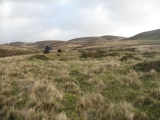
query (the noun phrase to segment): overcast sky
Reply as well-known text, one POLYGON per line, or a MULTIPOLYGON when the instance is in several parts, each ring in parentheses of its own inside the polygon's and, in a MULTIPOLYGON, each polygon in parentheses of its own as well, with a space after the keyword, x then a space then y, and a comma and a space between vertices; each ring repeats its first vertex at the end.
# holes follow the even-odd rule
POLYGON ((0 0, 0 44, 3 43, 19 41, 28 42, 26 41, 34 42, 44 40, 68 40, 74 38, 88 36, 92 36, 113 35, 120 36, 129 37, 141 32, 146 31, 152 30, 160 28, 160 0, 0 0))

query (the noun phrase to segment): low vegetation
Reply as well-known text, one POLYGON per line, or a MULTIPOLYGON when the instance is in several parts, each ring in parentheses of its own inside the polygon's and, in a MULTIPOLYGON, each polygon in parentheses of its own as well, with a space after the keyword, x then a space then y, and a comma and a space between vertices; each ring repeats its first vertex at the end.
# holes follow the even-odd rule
POLYGON ((144 52, 143 55, 145 57, 152 58, 156 56, 156 54, 160 54, 157 52, 144 52))
POLYGON ((153 61, 147 62, 145 61, 141 63, 136 64, 133 68, 134 70, 139 71, 146 72, 150 72, 152 70, 156 70, 154 71, 160 72, 160 60, 155 60, 157 61, 153 61))
POLYGON ((144 53, 154 51, 144 51, 129 48, 122 50, 117 49, 107 50, 100 50, 90 51, 82 50, 75 52, 62 52, 57 55, 57 51, 53 51, 49 54, 42 54, 30 55, 16 56, 0 58, 0 119, 3 120, 107 120, 156 120, 160 119, 160 68, 159 54, 155 54, 154 57, 148 57, 144 56, 144 53))
POLYGON ((50 59, 46 56, 44 55, 34 55, 29 58, 31 60, 37 59, 40 60, 44 60, 45 61, 50 59))
POLYGON ((1 45, 0 48, 0 57, 6 57, 20 55, 24 55, 31 54, 40 53, 41 51, 42 50, 32 49, 34 48, 29 48, 15 47, 11 46, 13 47, 7 46, 5 46, 1 45))
POLYGON ((90 51, 80 50, 79 52, 81 53, 80 58, 100 58, 110 56, 119 56, 121 55, 117 52, 112 52, 101 50, 97 50, 93 52, 92 50, 92 52, 90 51))
POLYGON ((123 63, 123 61, 134 60, 138 60, 136 61, 142 60, 138 57, 134 56, 134 54, 126 54, 120 59, 123 63))

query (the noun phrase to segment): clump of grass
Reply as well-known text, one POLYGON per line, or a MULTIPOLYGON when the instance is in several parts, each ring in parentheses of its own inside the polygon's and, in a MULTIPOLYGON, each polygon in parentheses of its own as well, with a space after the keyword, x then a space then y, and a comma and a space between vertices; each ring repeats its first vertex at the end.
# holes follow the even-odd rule
POLYGON ((147 96, 148 97, 144 96, 140 96, 136 98, 134 102, 135 106, 140 107, 149 105, 153 104, 154 100, 153 102, 153 98, 152 100, 151 98, 147 96))
POLYGON ((98 50, 95 52, 100 53, 106 53, 106 51, 102 50, 98 50))
POLYGON ((79 87, 76 83, 72 82, 68 82, 64 83, 64 84, 63 88, 65 92, 72 93, 74 93, 72 94, 76 93, 74 94, 79 93, 80 89, 79 87))
POLYGON ((156 52, 146 52, 142 54, 144 57, 148 58, 152 58, 156 56, 156 54, 159 54, 156 52))
POLYGON ((136 48, 126 48, 124 49, 119 49, 116 51, 123 51, 128 52, 126 51, 131 52, 135 52, 136 48))
POLYGON ((107 52, 102 50, 98 50, 94 52, 88 52, 84 50, 79 51, 81 54, 80 58, 90 58, 88 57, 93 58, 100 58, 110 56, 120 56, 120 54, 116 52, 112 52, 108 53, 107 52))
POLYGON ((80 104, 82 108, 82 109, 97 108, 98 108, 104 105, 105 107, 105 103, 106 103, 104 98, 101 94, 97 93, 89 93, 91 94, 87 94, 81 97, 80 100, 80 104))
POLYGON ((97 93, 89 93, 91 94, 87 94, 81 97, 80 102, 80 107, 82 111, 81 114, 81 119, 86 120, 92 120, 103 119, 108 118, 103 116, 105 116, 105 112, 108 106, 108 104, 105 100, 101 94, 97 93))
POLYGON ((136 119, 138 120, 142 119, 142 120, 146 119, 145 120, 147 119, 146 115, 138 111, 132 104, 125 101, 119 103, 118 104, 112 103, 110 103, 108 108, 106 112, 105 118, 115 119, 124 120, 132 120, 136 119))
POLYGON ((68 120, 67 115, 66 117, 66 113, 63 112, 61 113, 57 116, 56 120, 68 120))
POLYGON ((106 84, 101 80, 99 80, 95 87, 96 89, 100 91, 106 89, 106 84))
POLYGON ((50 59, 46 56, 44 55, 34 55, 29 58, 31 60, 36 59, 40 60, 44 60, 45 61, 50 59))
POLYGON ((108 53, 107 56, 119 56, 121 55, 117 52, 111 52, 113 53, 108 53))
POLYGON ((117 82, 121 85, 124 85, 128 87, 132 87, 135 88, 133 87, 138 88, 142 87, 142 84, 140 80, 136 79, 132 79, 131 77, 127 76, 119 76, 121 77, 117 77, 115 78, 116 82, 117 82))
POLYGON ((105 56, 104 52, 98 52, 100 51, 96 52, 89 52, 82 50, 78 52, 82 53, 81 54, 80 58, 90 58, 88 57, 95 58, 100 58, 105 56))
POLYGON ((136 61, 141 60, 140 58, 133 56, 135 55, 129 54, 127 54, 120 59, 123 63, 123 61, 132 60, 138 60, 136 61))
POLYGON ((140 63, 139 63, 133 66, 133 69, 136 71, 146 72, 150 72, 152 70, 156 70, 154 71, 160 72, 160 60, 156 60, 158 61, 154 61, 146 62, 147 61, 140 63))
POLYGON ((134 52, 135 52, 136 48, 126 48, 125 51, 134 52))
POLYGON ((152 90, 151 95, 152 97, 158 100, 160 100, 160 89, 159 88, 155 88, 157 89, 152 90))
POLYGON ((98 65, 97 64, 93 65, 88 72, 89 73, 93 73, 98 74, 107 72, 106 71, 106 64, 103 63, 98 65))
POLYGON ((60 58, 60 61, 67 61, 68 59, 67 58, 63 56, 63 57, 60 58))

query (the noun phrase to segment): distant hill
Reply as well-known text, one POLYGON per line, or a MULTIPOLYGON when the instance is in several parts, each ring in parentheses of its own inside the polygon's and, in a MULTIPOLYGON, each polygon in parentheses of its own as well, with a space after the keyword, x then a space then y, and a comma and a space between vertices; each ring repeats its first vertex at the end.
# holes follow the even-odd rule
POLYGON ((50 40, 43 40, 45 41, 40 41, 27 45, 30 47, 34 47, 39 49, 43 49, 48 45, 49 46, 53 46, 57 44, 63 43, 64 41, 50 40))
POLYGON ((71 41, 74 42, 72 41, 77 42, 90 42, 103 41, 114 40, 118 40, 125 39, 125 37, 115 36, 109 35, 105 35, 107 36, 99 36, 91 37, 87 37, 75 38, 68 41, 71 41))
MULTIPOLYGON (((54 48, 52 49, 56 49, 60 47, 62 48, 63 46, 63 48, 68 47, 66 48, 81 47, 86 46, 97 45, 95 44, 99 43, 103 44, 103 42, 108 41, 114 40, 118 40, 125 39, 125 37, 116 36, 106 35, 107 36, 102 36, 88 37, 84 37, 72 39, 67 41, 53 40, 49 40, 39 41, 34 43, 18 42, 11 43, 8 45, 12 46, 16 46, 21 47, 19 46, 25 47, 29 47, 34 48, 43 49, 48 45, 52 47, 54 48)), ((6 43, 5 45, 7 45, 6 43)))
POLYGON ((129 38, 126 39, 133 40, 139 39, 144 40, 160 40, 160 29, 156 29, 158 30, 154 30, 140 33, 136 35, 129 38))
MULTIPOLYGON (((32 43, 24 42, 11 42, 13 43, 9 43, 10 46, 26 46, 32 43)), ((8 45, 9 44, 4 44, 4 45, 8 45)))

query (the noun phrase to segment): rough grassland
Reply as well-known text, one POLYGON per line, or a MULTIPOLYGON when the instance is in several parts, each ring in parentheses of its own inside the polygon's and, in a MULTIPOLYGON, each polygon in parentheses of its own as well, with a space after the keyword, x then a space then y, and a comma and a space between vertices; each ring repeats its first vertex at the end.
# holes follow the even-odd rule
POLYGON ((37 53, 41 53, 42 51, 43 50, 33 49, 35 48, 30 48, 16 47, 4 45, 0 45, 0 57, 17 56, 15 55, 24 55, 37 53))
MULTIPOLYGON (((40 54, 38 57, 34 55, 18 56, 0 58, 0 120, 160 120, 160 73, 159 69, 160 61, 160 55, 157 51, 152 57, 146 57, 145 51, 127 49, 115 50, 109 51, 97 51, 91 52, 85 51, 69 52, 58 55, 54 52, 48 55, 40 54), (146 65, 151 66, 146 68, 146 65), (153 67, 151 63, 154 63, 153 67)), ((154 52, 149 50, 146 52, 154 52)))

